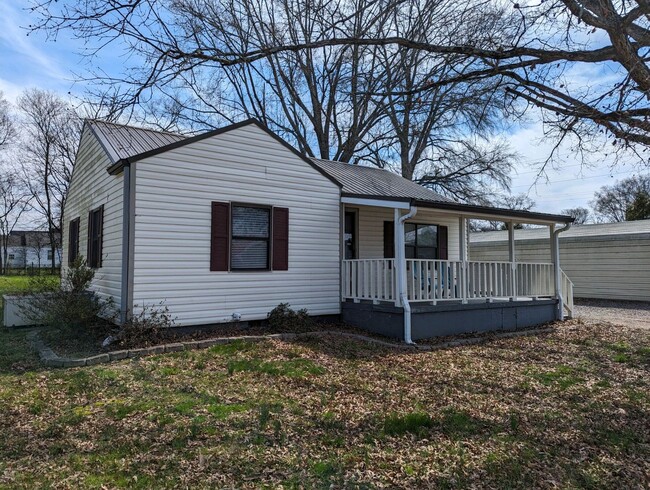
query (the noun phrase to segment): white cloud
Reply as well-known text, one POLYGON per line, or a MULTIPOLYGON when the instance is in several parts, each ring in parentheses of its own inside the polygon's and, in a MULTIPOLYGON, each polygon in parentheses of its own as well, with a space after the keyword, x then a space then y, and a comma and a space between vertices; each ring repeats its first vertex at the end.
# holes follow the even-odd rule
POLYGON ((516 169, 517 173, 512 176, 512 194, 527 193, 536 203, 536 209, 545 212, 557 212, 566 208, 581 206, 588 207, 589 201, 593 199, 594 192, 604 185, 609 185, 618 180, 637 173, 637 169, 622 162, 613 166, 613 160, 602 153, 587 155, 587 160, 583 163, 579 154, 571 148, 571 141, 561 145, 553 164, 546 167, 544 174, 538 177, 538 173, 552 152, 555 141, 543 138, 543 127, 540 120, 514 131, 507 138, 512 147, 521 157, 516 169))

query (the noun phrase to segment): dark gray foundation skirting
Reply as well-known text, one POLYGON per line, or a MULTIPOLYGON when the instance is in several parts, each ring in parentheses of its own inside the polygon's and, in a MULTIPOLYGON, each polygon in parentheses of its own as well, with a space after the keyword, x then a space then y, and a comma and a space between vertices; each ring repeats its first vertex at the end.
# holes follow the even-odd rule
MULTIPOLYGON (((434 306, 420 306, 412 305, 412 340, 419 340, 443 336, 449 336, 474 332, 509 331, 537 326, 554 321, 556 317, 557 299, 542 299, 544 300, 461 304, 441 304, 434 306)), ((404 318, 403 309, 386 304, 343 302, 341 315, 344 322, 378 334, 397 339, 403 339, 404 318)))

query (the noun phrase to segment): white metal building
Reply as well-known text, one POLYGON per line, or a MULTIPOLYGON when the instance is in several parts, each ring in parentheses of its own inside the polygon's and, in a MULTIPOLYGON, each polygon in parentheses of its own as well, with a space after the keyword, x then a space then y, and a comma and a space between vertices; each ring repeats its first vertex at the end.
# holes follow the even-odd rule
MULTIPOLYGON (((589 298, 650 301, 650 220, 640 220, 627 222, 573 226, 570 230, 560 235, 560 260, 562 268, 574 284, 574 296, 578 298, 589 298)), ((542 229, 515 230, 516 258, 519 262, 537 262, 549 260, 550 254, 548 230, 542 229)), ((470 256, 472 260, 488 261, 508 260, 508 235, 506 231, 475 233, 470 234, 470 256)))

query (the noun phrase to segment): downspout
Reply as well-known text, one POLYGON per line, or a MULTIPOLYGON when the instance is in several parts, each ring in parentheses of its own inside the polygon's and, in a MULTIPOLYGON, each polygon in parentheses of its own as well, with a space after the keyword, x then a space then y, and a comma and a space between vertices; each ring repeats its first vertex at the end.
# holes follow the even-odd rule
POLYGON ((404 226, 405 221, 414 217, 417 213, 417 206, 411 205, 409 212, 399 218, 397 234, 398 238, 398 244, 396 252, 400 267, 400 272, 398 284, 400 300, 404 311, 404 341, 408 344, 414 344, 411 337, 411 308, 408 300, 407 287, 407 281, 405 255, 404 226))
POLYGON ((553 259, 555 267, 555 289, 558 301, 556 320, 563 320, 564 299, 562 295, 561 278, 560 258, 559 239, 559 234, 570 229, 572 223, 568 223, 563 227, 558 229, 553 232, 554 245, 553 250, 554 255, 553 259))
POLYGON ((123 190, 122 229, 121 280, 120 303, 119 319, 120 325, 126 323, 130 310, 128 301, 129 293, 129 259, 130 261, 129 247, 131 228, 130 224, 131 204, 131 164, 126 164, 123 169, 123 190))

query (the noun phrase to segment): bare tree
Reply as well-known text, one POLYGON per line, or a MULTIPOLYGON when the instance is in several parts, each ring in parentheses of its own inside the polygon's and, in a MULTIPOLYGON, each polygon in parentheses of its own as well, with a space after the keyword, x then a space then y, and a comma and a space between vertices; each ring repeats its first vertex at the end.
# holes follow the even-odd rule
POLYGON ((619 222, 626 221, 626 213, 628 209, 633 203, 636 197, 643 194, 650 195, 650 175, 640 175, 621 180, 610 186, 604 186, 594 194, 594 200, 589 203, 594 210, 599 220, 605 222, 619 222))
POLYGON ((9 102, 5 99, 3 94, 0 90, 0 150, 5 148, 16 136, 16 126, 14 116, 13 116, 9 102))
MULTIPOLYGON (((354 47, 393 46, 443 55, 457 55, 473 60, 472 68, 424 83, 409 92, 422 92, 462 81, 495 79, 516 104, 511 107, 514 115, 527 106, 542 108, 549 133, 561 140, 569 134, 577 136, 579 145, 587 147, 590 139, 602 131, 612 139, 613 149, 629 143, 650 146, 650 69, 648 62, 650 43, 650 3, 644 0, 614 2, 593 0, 557 0, 529 3, 512 3, 501 12, 509 21, 498 26, 494 44, 446 39, 434 42, 402 36, 391 28, 391 13, 412 0, 396 0, 381 2, 295 2, 292 12, 312 8, 312 18, 326 21, 314 35, 284 36, 287 22, 273 22, 274 11, 263 10, 261 16, 275 27, 270 36, 235 44, 229 43, 229 35, 240 26, 230 24, 229 5, 222 2, 195 2, 191 0, 143 0, 136 2, 116 2, 109 0, 86 2, 43 0, 35 6, 40 19, 33 28, 48 30, 53 36, 62 29, 69 29, 85 40, 95 39, 103 46, 110 46, 112 41, 126 39, 130 47, 139 49, 145 62, 140 73, 131 73, 132 92, 129 97, 140 100, 153 86, 168 85, 180 74, 189 73, 195 67, 245 65, 280 54, 338 46, 354 47), (182 18, 188 5, 210 3, 225 21, 212 25, 197 17, 179 34, 172 21, 182 18), (607 79, 600 83, 592 77, 582 83, 571 83, 570 71, 608 69, 607 79), (354 30, 355 20, 364 18, 364 30, 354 30), (210 43, 204 33, 211 30, 210 43)), ((464 3, 455 2, 457 17, 463 21, 491 4, 499 7, 504 2, 471 0, 464 3)), ((244 32, 254 31, 256 26, 252 23, 241 26, 244 32)), ((431 8, 438 8, 439 2, 423 2, 431 8)))
POLYGON ((0 246, 1 250, 0 263, 0 270, 3 274, 7 274, 8 262, 8 245, 11 234, 20 220, 23 214, 29 209, 31 197, 23 182, 18 177, 15 171, 3 169, 0 173, 0 246))
POLYGON ((582 207, 577 207, 573 208, 569 208, 561 210, 560 213, 561 214, 570 216, 574 218, 573 225, 581 225, 587 223, 591 220, 591 214, 588 208, 582 207))
MULTIPOLYGON (((494 201, 495 206, 505 209, 514 210, 531 211, 535 206, 535 201, 530 198, 527 194, 523 193, 515 195, 506 195, 500 196, 494 201)), ((506 222, 493 220, 470 220, 470 230, 483 232, 485 231, 507 230, 506 222)), ((525 225, 517 222, 514 227, 516 229, 522 229, 525 225)))
POLYGON ((234 53, 245 53, 269 46, 316 45, 332 33, 353 39, 398 36, 449 43, 454 39, 493 47, 494 31, 508 22, 501 8, 485 6, 478 15, 464 15, 467 9, 450 0, 438 2, 387 2, 372 0, 333 2, 326 0, 223 0, 214 2, 151 0, 127 3, 102 0, 88 3, 43 1, 35 6, 40 21, 32 27, 54 34, 67 28, 80 38, 107 46, 117 39, 128 42, 129 52, 145 62, 114 80, 99 73, 95 80, 106 83, 114 112, 137 104, 164 129, 213 127, 243 116, 258 118, 310 156, 392 168, 411 179, 467 201, 484 201, 498 190, 507 190, 513 155, 500 144, 491 149, 484 141, 477 145, 476 134, 487 135, 500 119, 496 116, 503 108, 503 96, 494 92, 495 82, 480 80, 459 81, 425 91, 419 89, 433 80, 443 81, 474 68, 475 61, 463 54, 427 52, 397 45, 327 44, 311 49, 281 49, 248 59, 225 60, 234 53), (121 93, 114 92, 115 80, 131 89, 121 93))
MULTIPOLYGON (((515 156, 503 142, 490 143, 480 140, 480 136, 487 136, 500 124, 503 102, 491 81, 459 82, 433 88, 425 92, 414 90, 429 81, 446 79, 451 74, 471 69, 472 61, 458 55, 443 55, 397 46, 382 46, 376 52, 385 81, 383 89, 389 93, 377 99, 384 117, 369 139, 366 151, 361 153, 361 159, 379 166, 393 166, 404 177, 462 201, 478 203, 492 202, 496 194, 509 189, 509 176, 515 156)), ((437 2, 434 9, 425 3, 411 2, 392 12, 391 26, 397 35, 419 40, 480 39, 488 43, 495 25, 484 22, 485 16, 460 20, 456 18, 457 9, 444 2, 437 2)))
POLYGON ((33 200, 32 208, 42 216, 47 226, 50 243, 52 272, 56 266, 57 237, 61 234, 63 213, 67 191, 70 181, 81 128, 81 120, 69 104, 52 92, 34 89, 25 91, 18 102, 23 118, 23 130, 20 156, 23 178, 33 200))

